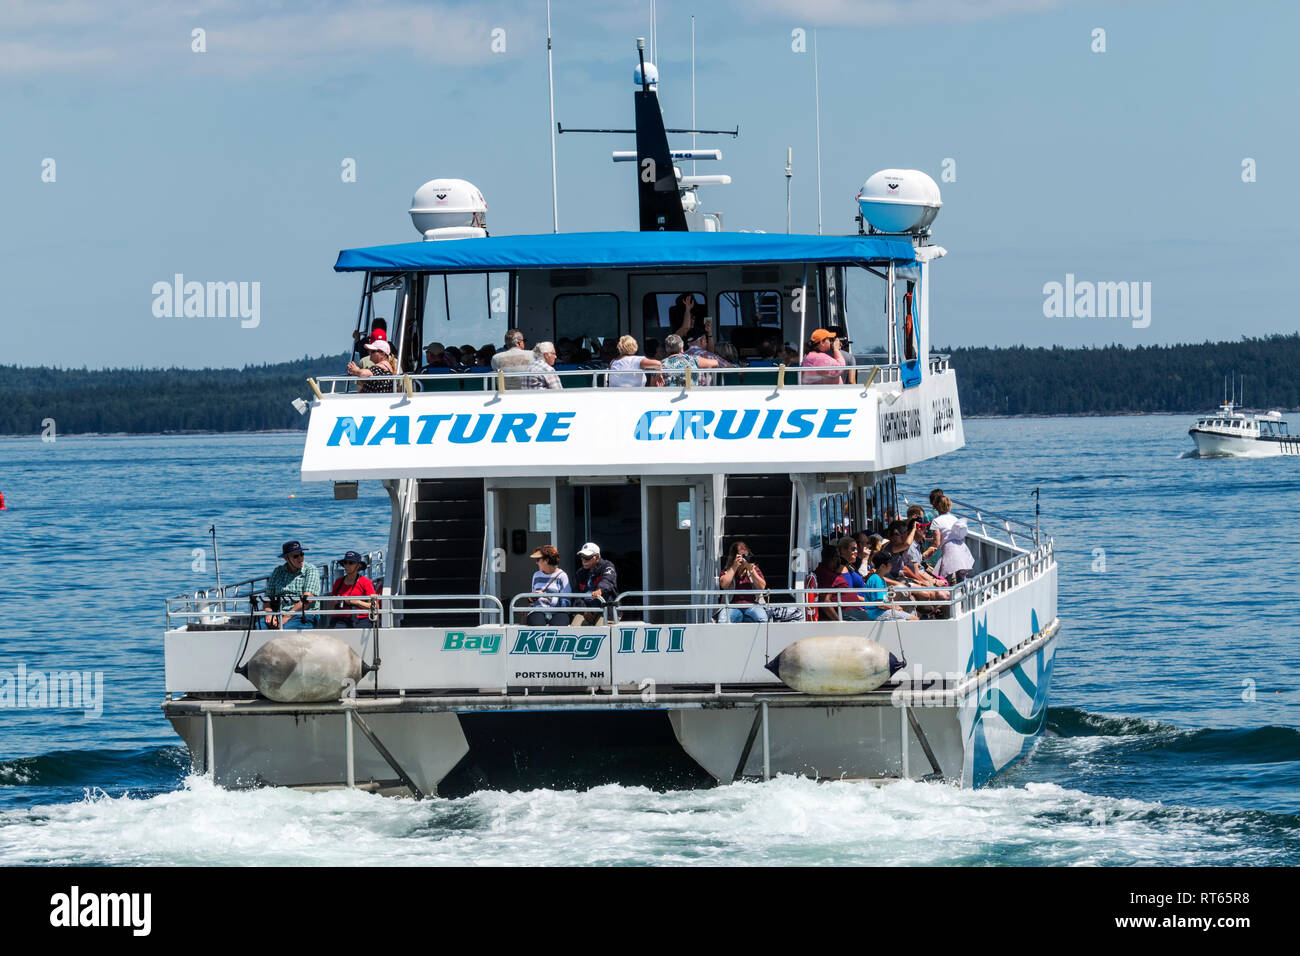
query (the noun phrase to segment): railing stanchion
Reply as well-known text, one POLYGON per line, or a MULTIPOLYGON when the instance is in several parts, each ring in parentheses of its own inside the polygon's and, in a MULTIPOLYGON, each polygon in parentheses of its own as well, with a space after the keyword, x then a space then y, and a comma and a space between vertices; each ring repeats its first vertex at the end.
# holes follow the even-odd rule
POLYGON ((345 726, 346 776, 347 789, 355 789, 355 768, 354 735, 351 702, 345 699, 344 720, 345 726))
POLYGON ((909 752, 910 748, 909 733, 908 706, 906 702, 900 709, 900 737, 901 743, 902 777, 910 780, 910 763, 909 752))
POLYGON ((211 711, 205 711, 205 775, 215 782, 215 750, 213 721, 211 711))

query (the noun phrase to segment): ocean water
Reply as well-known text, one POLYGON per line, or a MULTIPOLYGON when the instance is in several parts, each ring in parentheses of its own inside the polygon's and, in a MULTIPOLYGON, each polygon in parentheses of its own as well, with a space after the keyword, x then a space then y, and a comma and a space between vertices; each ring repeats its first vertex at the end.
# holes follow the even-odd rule
POLYGON ((391 800, 358 792, 224 791, 190 774, 187 754, 161 715, 163 596, 211 585, 214 570, 207 528, 216 524, 225 581, 268 573, 285 539, 299 538, 318 559, 385 546, 389 505, 377 483, 363 483, 359 501, 335 502, 329 485, 299 481, 300 435, 0 439, 0 547, 6 573, 0 588, 0 671, 103 673, 102 711, 0 708, 0 864, 482 863, 487 864, 1287 864, 1300 863, 1300 627, 1289 543, 1300 539, 1300 462, 1187 459, 1189 418, 1149 417, 967 421, 965 449, 909 472, 901 483, 924 494, 937 484, 951 496, 1033 521, 1034 488, 1041 490, 1042 527, 1057 541, 1063 628, 1046 734, 1028 758, 981 791, 907 781, 881 788, 789 778, 706 790, 663 792, 611 785, 584 791, 480 792, 459 799, 391 800))

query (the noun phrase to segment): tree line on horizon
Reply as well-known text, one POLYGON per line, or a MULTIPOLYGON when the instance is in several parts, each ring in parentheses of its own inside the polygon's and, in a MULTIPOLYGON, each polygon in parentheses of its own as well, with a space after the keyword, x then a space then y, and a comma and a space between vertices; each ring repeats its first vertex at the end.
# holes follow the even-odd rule
MULTIPOLYGON (((1103 415, 1133 413, 1201 413, 1222 401, 1224 375, 1245 376, 1245 400, 1248 407, 1300 410, 1300 333, 1227 342, 1143 347, 955 348, 948 353, 957 372, 962 411, 965 416, 1022 415, 1103 415)), ((226 432, 305 429, 307 420, 290 405, 295 397, 310 397, 306 378, 341 374, 348 357, 344 354, 233 369, 127 368, 98 370, 0 366, 0 435, 40 435, 47 419, 54 419, 56 434, 111 433, 226 432)))

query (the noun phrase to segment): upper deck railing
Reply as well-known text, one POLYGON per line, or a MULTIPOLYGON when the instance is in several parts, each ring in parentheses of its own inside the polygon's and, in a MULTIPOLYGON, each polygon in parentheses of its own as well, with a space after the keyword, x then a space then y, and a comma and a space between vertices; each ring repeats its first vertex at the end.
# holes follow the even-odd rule
MULTIPOLYGON (((319 396, 346 394, 389 394, 402 391, 409 397, 417 393, 479 391, 526 391, 520 381, 541 374, 557 376, 564 388, 608 387, 610 375, 635 375, 636 371, 611 371, 605 363, 592 362, 579 366, 556 366, 544 374, 512 369, 493 371, 485 367, 458 367, 391 376, 326 376, 308 380, 319 396)), ((833 372, 855 372, 860 386, 901 383, 903 367, 889 363, 886 355, 854 355, 859 364, 839 368, 822 366, 810 367, 755 363, 723 368, 695 369, 645 370, 646 387, 656 387, 666 376, 681 381, 681 385, 664 387, 687 389, 720 385, 773 387, 778 388, 804 385, 804 376, 820 379, 833 372)), ((949 370, 949 355, 933 355, 928 365, 933 375, 949 370)))

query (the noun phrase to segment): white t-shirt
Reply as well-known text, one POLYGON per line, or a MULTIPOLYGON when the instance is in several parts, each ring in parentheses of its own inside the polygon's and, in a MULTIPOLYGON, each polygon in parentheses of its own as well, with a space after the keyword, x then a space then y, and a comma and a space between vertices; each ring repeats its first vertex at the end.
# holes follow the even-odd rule
POLYGON ((936 571, 940 575, 973 568, 974 562, 973 557, 965 541, 968 528, 966 520, 955 516, 949 512, 933 519, 930 525, 931 529, 939 531, 942 550, 936 571))
POLYGON ((636 355, 618 357, 610 362, 609 386, 614 387, 641 387, 646 385, 646 375, 641 369, 642 356, 636 355))

